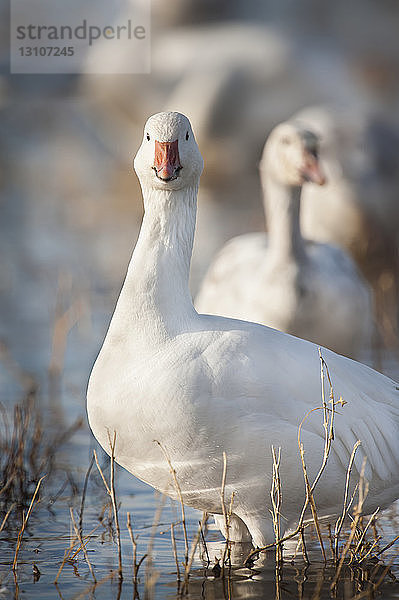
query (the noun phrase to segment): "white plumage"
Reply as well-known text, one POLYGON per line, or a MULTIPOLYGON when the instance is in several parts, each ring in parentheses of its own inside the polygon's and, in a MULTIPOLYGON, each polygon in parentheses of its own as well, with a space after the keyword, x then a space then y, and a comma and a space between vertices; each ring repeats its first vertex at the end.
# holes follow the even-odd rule
POLYGON ((229 241, 221 250, 208 270, 196 300, 197 311, 254 321, 309 340, 351 357, 358 357, 370 348, 373 325, 371 291, 349 256, 337 247, 303 239, 300 228, 300 197, 302 185, 307 181, 320 184, 324 183, 318 160, 318 141, 315 135, 296 122, 287 122, 275 127, 266 143, 260 167, 268 229, 268 234, 254 233, 239 236, 229 241))
MULTIPOLYGON (((297 444, 298 425, 308 410, 320 405, 319 359, 317 346, 261 325, 221 317, 196 314, 188 289, 188 278, 195 224, 197 187, 203 163, 188 120, 180 113, 161 113, 150 118, 145 127, 144 138, 135 160, 135 168, 142 186, 145 210, 141 231, 107 335, 91 374, 88 390, 88 411, 90 426, 103 448, 109 452, 108 433, 116 432, 116 461, 138 477, 172 496, 176 496, 168 465, 156 440, 160 442, 169 454, 187 505, 221 515, 220 492, 223 464, 222 453, 228 454, 226 498, 234 491, 232 538, 237 540, 250 539, 259 547, 273 538, 269 506, 271 469, 271 445, 282 446, 283 525, 290 528, 298 516, 305 495, 297 444)), ((368 456, 367 477, 370 483, 367 510, 388 505, 399 496, 399 391, 393 381, 363 365, 323 349, 323 355, 329 366, 336 396, 342 395, 348 404, 336 416, 335 439, 327 470, 321 479, 316 500, 322 515, 340 511, 347 463, 353 445, 359 437, 363 445, 356 464, 358 471, 362 453, 368 456)), ((324 436, 317 411, 305 421, 302 434, 310 475, 317 473, 321 459, 324 436)))

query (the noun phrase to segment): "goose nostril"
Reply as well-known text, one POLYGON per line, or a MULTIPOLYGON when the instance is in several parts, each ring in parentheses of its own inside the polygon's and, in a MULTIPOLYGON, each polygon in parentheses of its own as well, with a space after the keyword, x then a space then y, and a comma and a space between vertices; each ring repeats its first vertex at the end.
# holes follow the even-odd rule
POLYGON ((162 167, 157 168, 156 166, 151 167, 154 171, 157 178, 162 181, 166 182, 174 180, 178 178, 180 172, 183 167, 181 166, 176 166, 171 174, 169 170, 165 171, 165 177, 161 175, 162 173, 165 169, 162 167))

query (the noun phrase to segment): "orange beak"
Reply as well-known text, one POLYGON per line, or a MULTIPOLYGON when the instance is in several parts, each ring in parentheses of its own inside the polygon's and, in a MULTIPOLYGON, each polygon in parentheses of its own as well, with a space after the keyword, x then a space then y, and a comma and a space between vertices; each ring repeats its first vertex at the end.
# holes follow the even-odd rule
POLYGON ((157 177, 162 180, 167 181, 177 178, 179 170, 182 168, 180 161, 178 149, 178 140, 171 142, 160 142, 156 140, 155 143, 155 148, 154 169, 157 177))
POLYGON ((326 182, 326 178, 324 173, 320 165, 318 158, 309 152, 305 152, 304 157, 304 163, 301 170, 303 176, 306 181, 315 183, 319 185, 324 185, 326 182))

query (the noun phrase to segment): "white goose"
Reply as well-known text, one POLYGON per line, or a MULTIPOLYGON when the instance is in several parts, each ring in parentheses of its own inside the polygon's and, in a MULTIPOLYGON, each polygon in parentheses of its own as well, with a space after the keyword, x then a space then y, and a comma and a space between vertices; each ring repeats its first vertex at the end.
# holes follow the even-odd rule
POLYGON ((305 240, 301 235, 299 217, 302 185, 308 181, 322 185, 325 179, 318 161, 318 137, 298 123, 288 121, 277 126, 270 135, 265 145, 260 167, 269 235, 258 233, 242 235, 232 239, 224 246, 209 269, 196 300, 197 311, 258 322, 309 340, 351 357, 358 357, 370 347, 373 322, 370 290, 350 257, 337 247, 305 240))
MULTIPOLYGON (((106 338, 92 371, 88 388, 88 416, 93 433, 106 451, 110 451, 108 433, 117 432, 115 454, 117 462, 143 481, 175 497, 169 467, 156 439, 168 453, 187 504, 214 514, 222 529, 220 494, 223 465, 222 452, 227 454, 226 499, 234 492, 231 539, 239 541, 251 539, 256 547, 273 540, 273 529, 268 508, 272 468, 271 445, 282 447, 283 513, 286 527, 293 526, 305 493, 297 448, 298 425, 308 410, 320 405, 320 389, 318 348, 313 344, 258 324, 196 313, 187 287, 195 224, 197 191, 203 162, 188 119, 179 113, 169 112, 151 116, 145 127, 143 141, 134 162, 143 192, 145 212, 141 230, 106 338)), ((319 512, 331 514, 340 511, 347 463, 354 442, 359 438, 364 442, 357 463, 358 470, 362 452, 368 456, 367 475, 370 485, 366 510, 387 506, 399 496, 399 392, 395 382, 365 366, 323 349, 338 399, 340 394, 348 403, 336 417, 335 439, 327 470, 321 479, 317 500, 319 512)), ((320 467, 323 440, 319 417, 314 413, 304 423, 302 436, 311 477, 320 467)))

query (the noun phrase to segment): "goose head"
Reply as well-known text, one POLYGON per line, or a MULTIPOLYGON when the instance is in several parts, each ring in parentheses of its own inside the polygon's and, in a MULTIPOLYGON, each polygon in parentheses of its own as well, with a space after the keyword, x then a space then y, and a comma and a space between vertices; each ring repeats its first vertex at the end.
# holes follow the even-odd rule
POLYGON ((312 132, 293 122, 285 122, 274 128, 268 138, 264 149, 260 165, 262 177, 266 176, 272 178, 281 185, 290 186, 301 186, 307 182, 312 182, 321 186, 327 181, 319 161, 319 138, 312 132))
POLYGON ((179 112, 162 112, 154 115, 148 119, 144 128, 143 140, 134 161, 134 167, 142 187, 160 190, 176 190, 198 185, 199 178, 203 169, 203 161, 188 118, 179 112))

